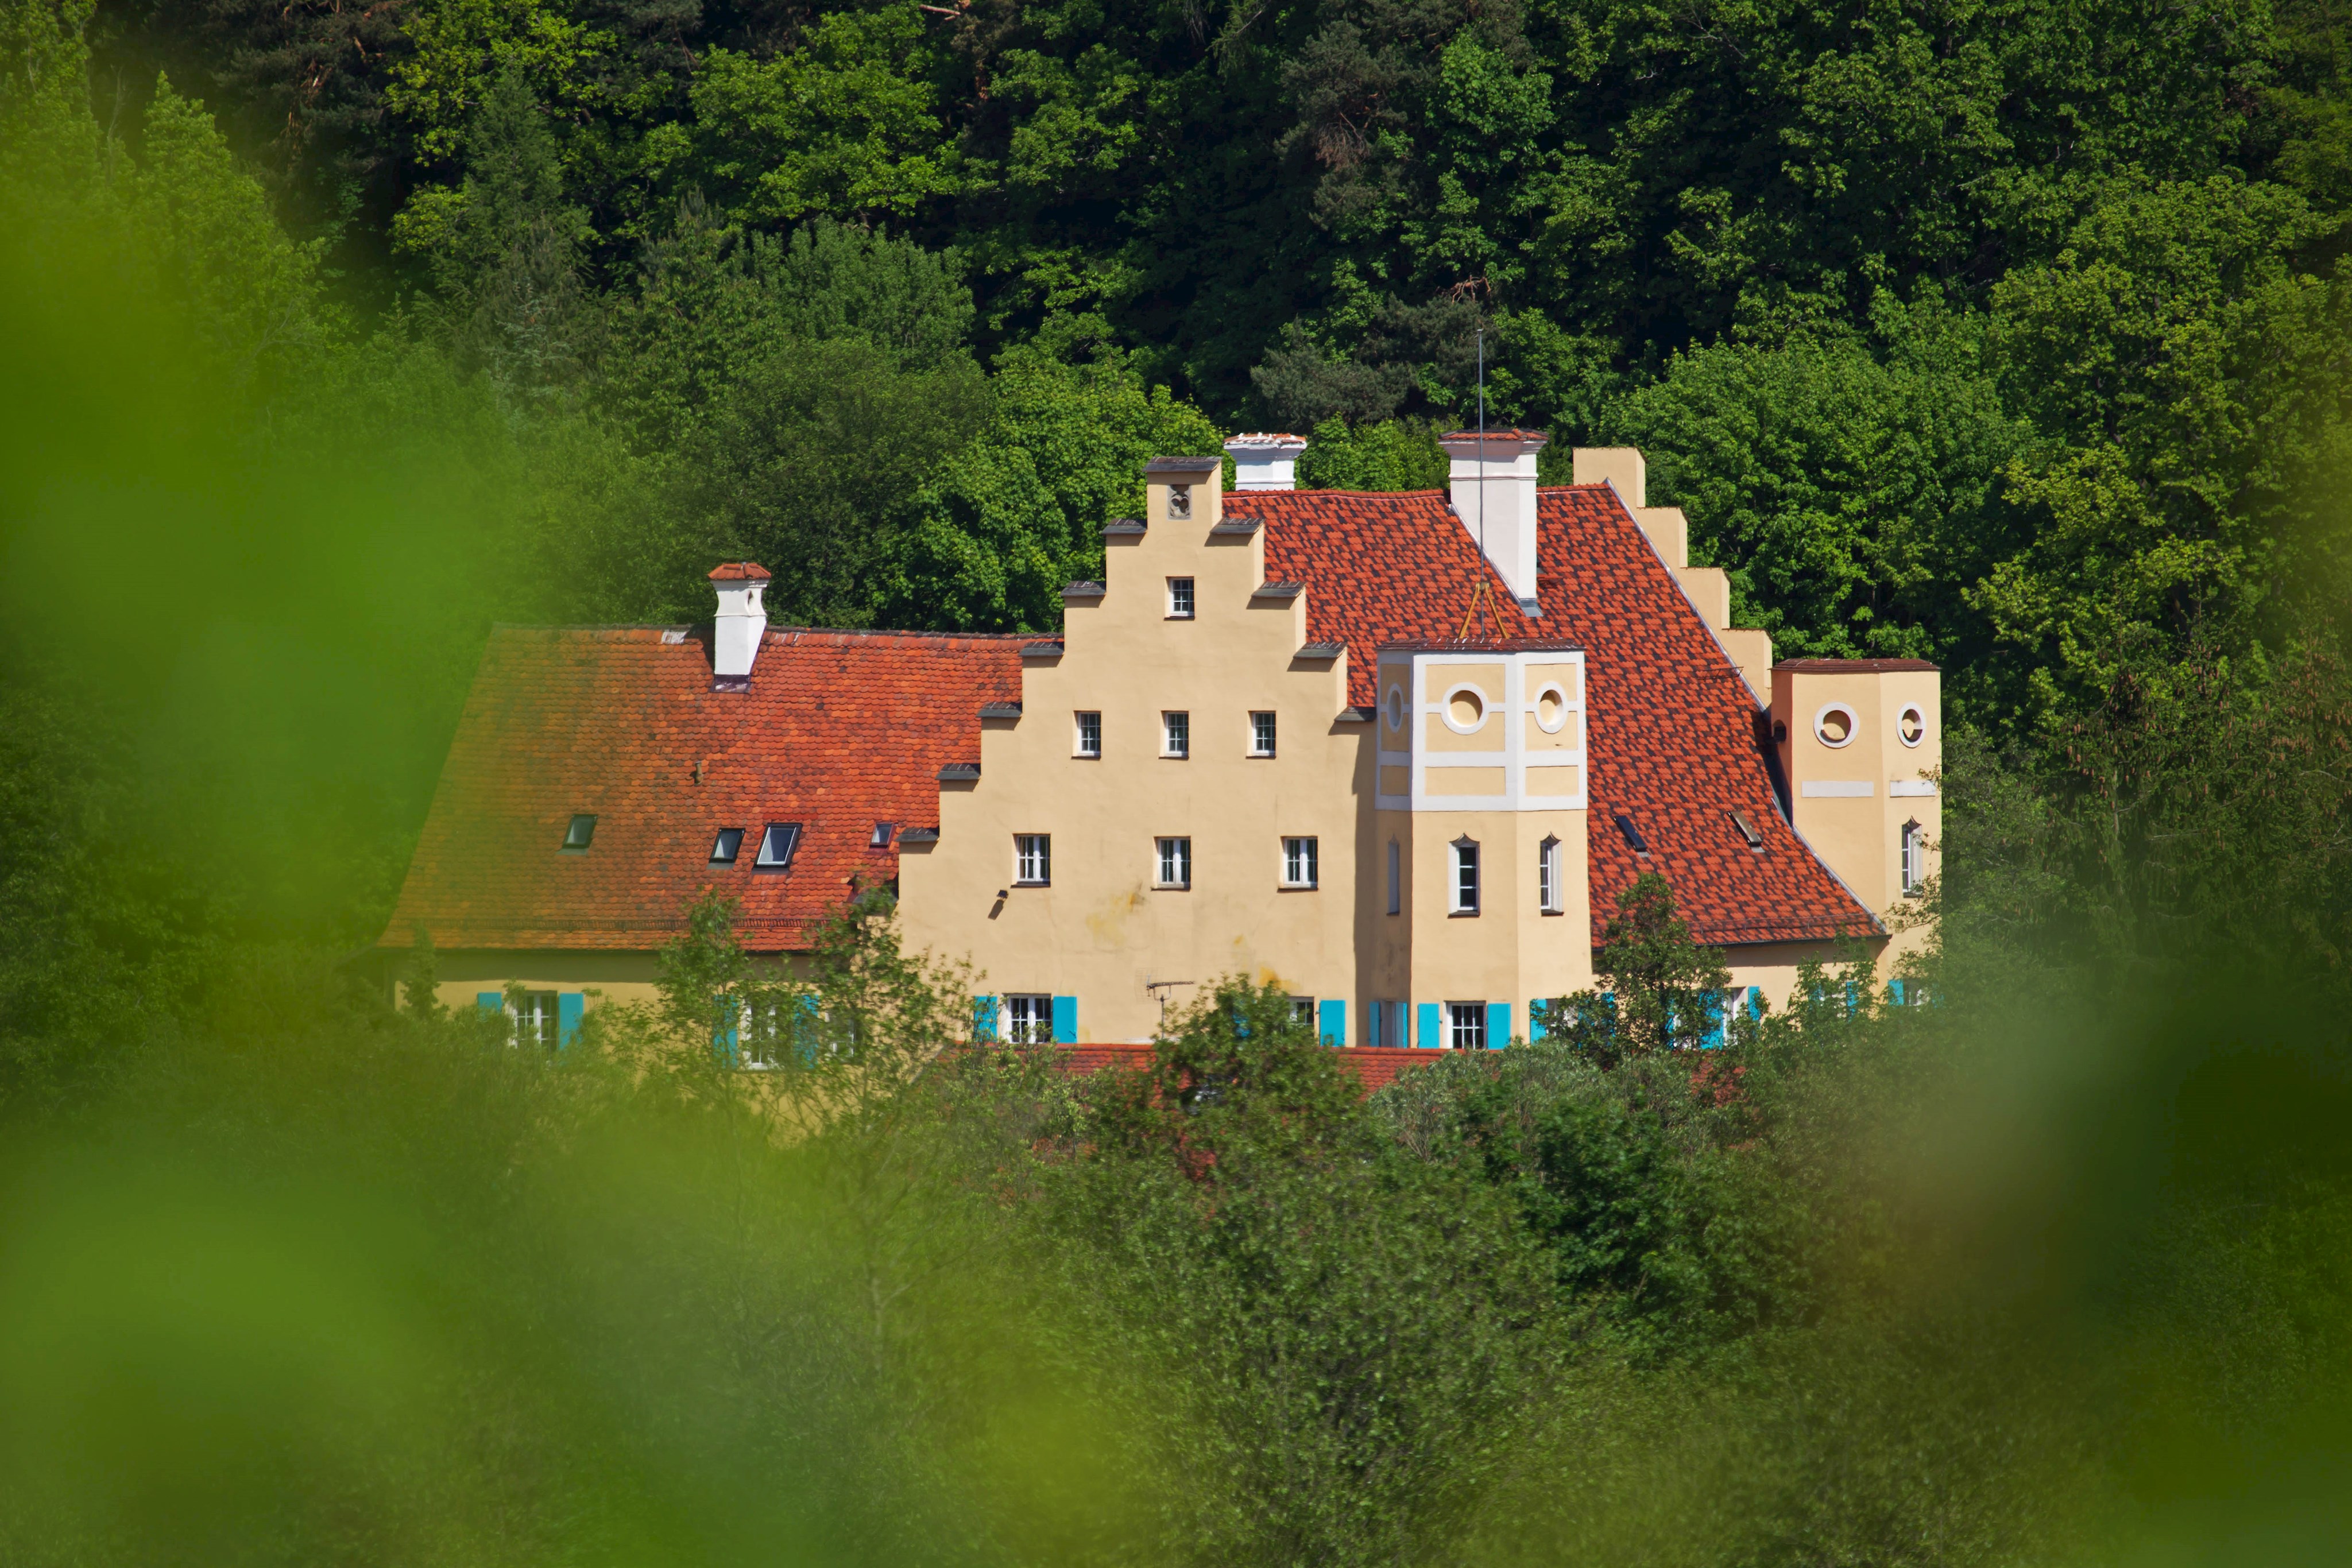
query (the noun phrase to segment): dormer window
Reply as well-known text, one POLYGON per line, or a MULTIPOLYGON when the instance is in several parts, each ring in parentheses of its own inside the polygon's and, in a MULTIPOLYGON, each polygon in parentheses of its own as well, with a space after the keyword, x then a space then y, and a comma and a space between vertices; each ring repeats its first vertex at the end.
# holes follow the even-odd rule
POLYGON ((710 864, 730 866, 737 862, 745 830, 739 828, 729 828, 719 831, 710 853, 710 864))
POLYGON ((584 852, 591 847, 598 817, 593 814, 575 814, 570 820, 561 849, 568 852, 584 852))
POLYGON ((801 825, 797 823, 771 823, 764 828, 755 862, 755 870, 782 872, 790 869, 801 834, 801 825))

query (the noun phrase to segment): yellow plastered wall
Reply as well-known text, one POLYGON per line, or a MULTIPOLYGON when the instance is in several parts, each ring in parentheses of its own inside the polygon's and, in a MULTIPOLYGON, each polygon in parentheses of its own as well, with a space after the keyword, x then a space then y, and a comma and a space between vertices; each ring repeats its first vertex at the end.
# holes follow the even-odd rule
POLYGON ((1151 982, 1184 982, 1167 992, 1179 1004, 1235 971, 1308 998, 1348 1001, 1349 1044, 1359 1038, 1359 875, 1373 787, 1368 724, 1346 718, 1346 657, 1307 656, 1304 595, 1264 594, 1264 538, 1254 528, 1221 533, 1221 498, 1213 471, 1192 486, 1191 517, 1170 517, 1168 477, 1149 476, 1144 531, 1108 536, 1104 594, 1067 600, 1061 654, 1025 663, 1021 716, 983 724, 977 781, 943 786, 938 842, 902 846, 901 918, 909 944, 974 963, 982 993, 1074 997, 1079 1040, 1149 1039, 1161 1017, 1151 982), (1191 841, 1191 887, 1157 886, 1156 841, 1166 836, 1191 841), (1284 838, 1316 840, 1318 885, 1310 890, 1285 885, 1284 838), (1032 887, 1015 881, 1017 835, 1049 838, 1050 883, 1032 887), (1189 716, 1190 756, 1164 756, 1163 715, 1189 716), (1079 713, 1100 714, 1101 757, 1076 756, 1079 713), (1276 715, 1275 755, 1252 756, 1253 712, 1276 715), (1190 580, 1194 614, 1171 616, 1169 579, 1190 580))
MULTIPOLYGON (((1933 670, 1874 670, 1859 662, 1845 669, 1775 669, 1771 713, 1796 828, 1863 903, 1892 927, 1901 924, 1903 841, 1906 827, 1916 824, 1919 874, 1936 875, 1940 864, 1940 674, 1933 670)), ((1926 941, 1925 928, 1896 930, 1882 961, 1890 964, 1926 941)))

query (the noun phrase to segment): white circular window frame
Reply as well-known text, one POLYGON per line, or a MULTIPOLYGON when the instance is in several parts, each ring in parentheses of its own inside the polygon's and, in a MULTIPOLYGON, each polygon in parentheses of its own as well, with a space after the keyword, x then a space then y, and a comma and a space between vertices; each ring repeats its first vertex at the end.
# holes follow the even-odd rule
POLYGON ((1535 698, 1535 720, 1539 729, 1546 734, 1556 734, 1564 728, 1571 710, 1568 695, 1563 685, 1556 682, 1548 684, 1538 690, 1535 698), (1554 696, 1559 699, 1559 709, 1555 721, 1547 725, 1542 718, 1542 706, 1545 698, 1554 696))
POLYGON ((1402 685, 1395 685, 1389 687, 1386 701, 1383 706, 1383 716, 1387 728, 1392 732, 1401 731, 1404 724, 1406 699, 1402 685))
POLYGON ((1491 717, 1493 705, 1482 689, 1474 683, 1459 683, 1448 688, 1444 695, 1440 706, 1440 715, 1448 728, 1459 735, 1466 736, 1475 735, 1484 728, 1491 717), (1455 696, 1467 692, 1475 698, 1479 706, 1480 715, 1477 724, 1465 727, 1456 722, 1452 711, 1455 696))
POLYGON ((1812 720, 1812 732, 1821 745, 1832 749, 1840 749, 1852 745, 1859 731, 1858 717, 1849 705, 1834 701, 1822 705, 1812 720), (1824 721, 1833 713, 1844 715, 1848 732, 1843 739, 1831 739, 1825 731, 1824 721))
POLYGON ((1924 710, 1916 703, 1905 705, 1897 715, 1896 737, 1907 747, 1916 747, 1924 743, 1927 731, 1924 710), (1919 732, 1916 737, 1906 737, 1904 732, 1905 720, 1916 717, 1919 732))

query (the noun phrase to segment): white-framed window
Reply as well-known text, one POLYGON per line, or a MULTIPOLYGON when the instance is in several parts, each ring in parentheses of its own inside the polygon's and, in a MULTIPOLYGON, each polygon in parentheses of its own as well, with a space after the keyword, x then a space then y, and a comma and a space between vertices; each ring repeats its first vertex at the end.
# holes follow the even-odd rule
POLYGON ((1166 710, 1163 714, 1163 757, 1173 758, 1189 758, 1189 712, 1166 710))
POLYGON ((1168 503, 1168 514, 1171 519, 1179 520, 1190 519, 1192 513, 1192 486, 1188 484, 1171 484, 1168 503))
POLYGON ((1101 715, 1098 711, 1088 712, 1084 711, 1076 713, 1075 757, 1098 759, 1102 756, 1101 715))
POLYGON ((1283 852, 1284 885, 1292 888, 1312 889, 1318 886, 1318 840, 1314 837, 1292 837, 1282 839, 1283 852))
POLYGON ((1015 883, 1024 885, 1046 885, 1050 883, 1050 834, 1015 834, 1015 883))
POLYGON ((1387 914, 1393 916, 1401 915, 1402 904, 1401 848, 1399 841, 1393 839, 1387 842, 1386 867, 1387 914))
POLYGON ((1167 617, 1174 619, 1190 619, 1195 616, 1194 578, 1187 577, 1171 577, 1166 580, 1167 591, 1167 617))
POLYGON ((1925 878, 1925 851, 1924 830, 1918 821, 1913 820, 1905 821, 1901 829, 1899 867, 1902 894, 1906 896, 1915 895, 1922 890, 1925 878))
POLYGON ((1052 1040, 1052 999, 1050 995, 1013 994, 1004 997, 1007 1041, 1011 1043, 1050 1043, 1052 1040))
POLYGON ((1465 837, 1454 841, 1451 846, 1454 873, 1451 888, 1451 912, 1457 915, 1477 915, 1480 907, 1480 858, 1478 843, 1465 837))
POLYGON ((1549 915, 1563 913, 1563 901, 1560 840, 1549 834, 1538 846, 1538 883, 1539 911, 1549 915))
POLYGON ((1454 1001, 1446 1003, 1448 1024, 1448 1042, 1453 1050, 1481 1050, 1486 1047, 1486 1004, 1482 1001, 1454 1001))
POLYGON ((1251 736, 1249 755, 1255 757, 1273 757, 1276 753, 1276 716, 1274 712, 1254 711, 1250 715, 1251 736))
POLYGON ((1293 1021, 1312 1029, 1316 1022, 1316 998, 1295 996, 1288 997, 1290 1015, 1293 1021))
POLYGON ((551 991, 529 991, 521 994, 514 1020, 514 1040, 516 1044, 539 1047, 551 1051, 559 1047, 560 1038, 558 993, 551 991))
POLYGON ((1189 837, 1160 837, 1156 840, 1156 885, 1165 888, 1190 888, 1192 882, 1192 842, 1189 837))

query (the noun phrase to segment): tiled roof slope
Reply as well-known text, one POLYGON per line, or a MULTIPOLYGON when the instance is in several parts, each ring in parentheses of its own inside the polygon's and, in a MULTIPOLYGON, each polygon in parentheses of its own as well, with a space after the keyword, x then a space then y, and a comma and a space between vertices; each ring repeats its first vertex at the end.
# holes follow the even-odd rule
POLYGON ((492 635, 470 692, 384 945, 405 947, 420 920, 442 949, 649 949, 676 934, 681 904, 709 884, 741 898, 744 945, 762 952, 801 946, 808 923, 841 902, 853 878, 881 881, 897 874, 897 847, 868 848, 874 822, 936 826, 940 768, 979 759, 979 704, 1020 699, 1020 637, 769 629, 747 693, 713 693, 709 655, 701 635, 643 628, 497 630, 492 635), (799 821, 803 837, 790 872, 751 870, 762 823, 799 821), (559 850, 572 813, 598 817, 592 848, 575 855, 559 850), (724 826, 748 830, 733 867, 708 863, 714 836, 724 826))
POLYGON ((1227 515, 1258 517, 1265 529, 1266 576, 1308 583, 1307 638, 1349 645, 1349 702, 1371 707, 1379 646, 1456 635, 1479 579, 1487 580, 1492 636, 1568 641, 1586 651, 1590 727, 1589 837, 1594 945, 1622 893, 1647 868, 1666 875, 1696 936, 1716 945, 1874 935, 1878 924, 1779 816, 1765 763, 1753 740, 1755 704, 1738 674, 1610 486, 1590 486, 1540 490, 1538 570, 1541 620, 1524 617, 1440 492, 1370 493, 1318 491, 1237 493, 1224 498, 1227 515), (1613 821, 1619 811, 1633 819, 1650 851, 1639 860, 1613 821), (1738 809, 1765 838, 1763 852, 1750 852, 1728 816, 1738 809))
MULTIPOLYGON (((1392 1047, 1333 1047, 1333 1052, 1345 1069, 1355 1076, 1368 1095, 1387 1085, 1409 1067, 1426 1064, 1441 1058, 1442 1051, 1392 1047)), ((1149 1042, 1086 1043, 1062 1048, 1061 1071, 1079 1077, 1107 1069, 1139 1071, 1152 1066, 1156 1048, 1149 1042)))

